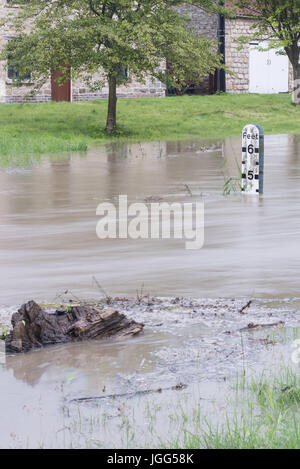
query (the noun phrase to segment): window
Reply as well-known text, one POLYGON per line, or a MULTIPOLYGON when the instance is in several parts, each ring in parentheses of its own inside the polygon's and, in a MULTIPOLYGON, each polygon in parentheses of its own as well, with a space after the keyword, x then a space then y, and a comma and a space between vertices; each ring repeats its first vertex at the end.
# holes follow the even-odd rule
MULTIPOLYGON (((12 82, 19 79, 19 74, 17 65, 15 62, 13 55, 10 55, 7 60, 7 80, 8 82, 12 82)), ((26 83, 31 81, 31 73, 27 73, 29 74, 22 78, 22 82, 26 83)), ((8 39, 12 41, 12 38, 8 39)))
MULTIPOLYGON (((6 0, 6 4, 9 5, 13 2, 10 0, 6 0)), ((29 2, 31 0, 24 0, 25 3, 29 2)), ((18 7, 18 5, 12 5, 12 7, 18 7)))
MULTIPOLYGON (((18 79, 19 77, 19 73, 16 65, 10 65, 9 62, 10 59, 8 59, 7 70, 7 79, 10 83, 11 82, 18 79)), ((29 74, 25 76, 22 80, 22 82, 27 82, 31 81, 31 75, 29 72, 29 74)))
POLYGON ((127 66, 124 67, 122 64, 119 64, 118 69, 118 73, 117 78, 121 80, 125 80, 129 78, 129 67, 127 66))

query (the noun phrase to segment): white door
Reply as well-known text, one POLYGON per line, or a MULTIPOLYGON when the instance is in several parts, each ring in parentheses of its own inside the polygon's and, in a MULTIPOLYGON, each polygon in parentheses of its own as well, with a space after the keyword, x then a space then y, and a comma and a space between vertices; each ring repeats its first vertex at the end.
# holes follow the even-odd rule
POLYGON ((258 45, 262 47, 266 47, 266 42, 259 43, 257 42, 250 43, 249 72, 249 92, 252 93, 269 94, 273 93, 288 92, 289 62, 287 55, 280 55, 276 54, 277 51, 273 49, 268 51, 260 51, 256 49, 258 45))

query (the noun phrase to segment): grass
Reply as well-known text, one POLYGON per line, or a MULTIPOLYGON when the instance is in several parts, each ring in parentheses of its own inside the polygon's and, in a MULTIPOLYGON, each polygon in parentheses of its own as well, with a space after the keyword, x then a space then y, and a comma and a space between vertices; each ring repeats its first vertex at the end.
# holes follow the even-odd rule
POLYGON ((257 378, 249 381, 241 381, 237 390, 237 399, 234 404, 230 403, 229 407, 230 411, 225 417, 225 423, 218 425, 213 425, 205 418, 194 432, 185 431, 185 443, 184 447, 189 449, 198 448, 231 449, 300 449, 300 376, 288 369, 281 374, 270 378, 263 374, 257 378))
POLYGON ((251 377, 241 375, 238 380, 224 389, 225 393, 216 398, 212 394, 209 400, 199 401, 199 394, 189 395, 190 394, 179 395, 173 400, 169 394, 169 402, 159 393, 145 399, 136 399, 130 407, 130 401, 116 399, 106 408, 102 405, 94 405, 90 408, 79 406, 69 410, 65 436, 68 447, 81 448, 105 448, 109 442, 115 448, 132 448, 195 449, 300 449, 300 376, 298 370, 283 367, 277 374, 267 371, 251 377))
POLYGON ((72 103, 0 104, 0 165, 18 164, 19 156, 26 159, 26 155, 39 155, 45 153, 56 153, 68 151, 84 151, 90 146, 115 141, 142 141, 188 139, 210 139, 238 135, 245 124, 252 122, 259 122, 268 134, 285 133, 300 133, 300 107, 292 106, 290 96, 286 94, 270 95, 235 95, 225 94, 221 95, 206 96, 135 99, 120 99, 118 103, 118 129, 112 137, 104 132, 107 104, 106 100, 72 103))

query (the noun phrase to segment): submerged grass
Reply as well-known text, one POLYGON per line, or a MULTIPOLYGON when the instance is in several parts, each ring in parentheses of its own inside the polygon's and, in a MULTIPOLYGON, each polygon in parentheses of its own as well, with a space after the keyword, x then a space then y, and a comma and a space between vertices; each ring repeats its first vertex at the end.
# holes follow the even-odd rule
POLYGON ((250 122, 259 122, 265 129, 266 133, 300 133, 300 107, 291 106, 291 99, 289 95, 234 95, 225 94, 210 96, 189 96, 164 98, 120 99, 118 103, 118 121, 120 126, 113 136, 107 135, 104 130, 107 106, 107 100, 72 103, 0 104, 0 164, 6 166, 15 155, 38 155, 44 153, 57 153, 67 151, 84 151, 90 146, 115 141, 142 141, 188 139, 200 138, 205 139, 222 138, 229 135, 239 135, 243 126, 250 122))
POLYGON ((132 401, 115 399, 106 408, 102 405, 87 407, 78 406, 69 410, 65 436, 69 446, 76 448, 105 448, 109 447, 124 448, 137 448, 141 447, 175 449, 300 449, 300 375, 294 371, 288 369, 275 376, 265 372, 253 378, 248 378, 243 375, 233 386, 226 386, 226 394, 220 393, 220 388, 216 397, 212 395, 208 398, 201 398, 201 388, 194 394, 186 393, 175 398, 169 394, 166 401, 163 394, 157 393, 142 399, 141 396, 130 405, 132 401))
MULTIPOLYGON (((300 376, 290 370, 286 370, 285 372, 272 378, 268 377, 263 374, 259 377, 248 381, 241 380, 236 391, 236 401, 230 404, 229 411, 225 416, 225 424, 212 424, 206 417, 200 421, 193 432, 183 429, 185 442, 184 447, 189 449, 198 448, 231 449, 300 449, 300 376)), ((176 442, 169 442, 172 447, 176 446, 176 442)))

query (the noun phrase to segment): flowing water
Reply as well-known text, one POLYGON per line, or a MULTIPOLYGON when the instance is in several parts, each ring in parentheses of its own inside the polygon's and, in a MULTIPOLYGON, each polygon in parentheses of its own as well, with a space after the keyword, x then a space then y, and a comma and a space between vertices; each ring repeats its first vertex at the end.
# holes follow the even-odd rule
MULTIPOLYGON (((107 145, 81 154, 62 155, 58 158, 44 157, 42 161, 23 168, 10 168, 0 171, 0 324, 5 323, 18 304, 29 299, 58 303, 64 291, 69 291, 64 297, 94 298, 101 294, 93 277, 110 296, 140 296, 186 297, 173 306, 171 300, 153 300, 152 308, 145 300, 137 301, 128 308, 122 303, 117 306, 136 319, 145 321, 145 335, 125 342, 86 343, 49 348, 20 356, 6 357, 0 350, 0 447, 71 446, 116 446, 158 444, 157 436, 176 434, 179 423, 169 420, 170 430, 161 423, 180 405, 188 410, 192 395, 194 407, 203 402, 208 410, 214 395, 225 397, 222 381, 246 365, 253 367, 266 364, 266 348, 272 330, 246 333, 242 345, 239 330, 250 322, 266 323, 284 319, 286 325, 276 337, 276 353, 289 361, 291 341, 298 337, 300 299, 298 275, 300 265, 300 137, 290 135, 266 136, 265 148, 265 194, 259 197, 245 196, 233 191, 228 197, 223 195, 224 182, 229 177, 238 175, 237 164, 240 160, 240 139, 229 139, 206 150, 201 142, 164 142, 144 144, 107 145), (99 240, 96 235, 96 208, 100 202, 116 202, 119 194, 127 194, 129 203, 156 200, 170 202, 205 202, 205 244, 199 251, 186 251, 183 240, 99 240), (127 399, 123 397, 112 399, 107 396, 153 389, 173 387, 180 382, 191 384, 186 390, 173 390, 127 399), (108 397, 98 402, 77 405, 69 401, 86 396, 108 397), (256 299, 245 317, 238 312, 250 296, 256 299), (213 299, 189 303, 188 297, 213 299), (138 429, 138 436, 132 434, 132 428, 138 429)), ((275 365, 268 350, 268 362, 275 365)), ((222 398, 216 405, 224 405, 222 398)))
POLYGON ((0 248, 1 270, 0 275, 1 303, 11 305, 32 297, 49 300, 62 290, 70 289, 80 296, 94 296, 97 292, 92 279, 94 275, 110 295, 134 295, 143 283, 146 291, 155 295, 182 295, 194 297, 242 296, 271 297, 299 297, 298 275, 300 260, 299 241, 300 227, 300 138, 296 136, 266 136, 265 179, 265 193, 262 197, 222 196, 225 164, 236 173, 236 163, 240 158, 240 140, 227 139, 221 151, 201 152, 200 144, 180 142, 139 145, 106 146, 89 152, 86 156, 72 155, 58 161, 45 160, 42 164, 23 169, 13 169, 0 172, 0 248), (188 251, 181 240, 99 240, 96 235, 96 207, 102 201, 115 201, 119 194, 127 194, 129 202, 142 201, 148 197, 158 197, 169 202, 198 200, 202 197, 205 203, 205 245, 198 251, 188 251), (195 197, 191 197, 184 184, 188 185, 195 197))

